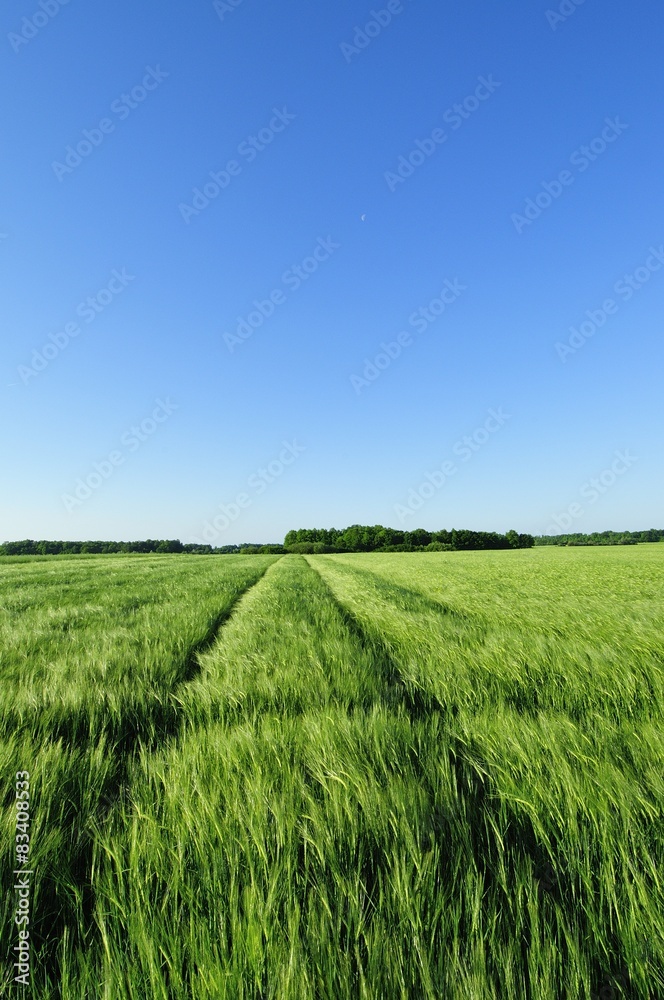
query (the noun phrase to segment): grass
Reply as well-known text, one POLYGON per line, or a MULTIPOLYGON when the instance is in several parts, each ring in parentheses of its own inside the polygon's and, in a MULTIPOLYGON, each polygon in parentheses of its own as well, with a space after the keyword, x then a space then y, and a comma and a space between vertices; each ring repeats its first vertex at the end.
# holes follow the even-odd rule
MULTIPOLYGON (((135 557, 3 562, 0 566, 2 725, 0 756, 7 779, 1 833, 9 858, 14 771, 27 768, 33 776, 34 819, 31 831, 35 946, 30 992, 36 998, 196 998, 330 998, 443 998, 451 1000, 557 1000, 611 995, 653 1000, 664 995, 663 817, 664 545, 618 549, 541 549, 512 552, 284 557, 135 557)), ((6 894, 2 918, 4 953, 13 943, 13 898, 6 894)))

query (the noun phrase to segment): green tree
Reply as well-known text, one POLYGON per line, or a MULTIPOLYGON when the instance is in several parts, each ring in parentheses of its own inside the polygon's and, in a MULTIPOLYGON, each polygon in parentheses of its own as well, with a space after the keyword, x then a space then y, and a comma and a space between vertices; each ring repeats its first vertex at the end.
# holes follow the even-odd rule
POLYGON ((519 535, 513 528, 506 533, 506 538, 510 548, 519 548, 519 535))

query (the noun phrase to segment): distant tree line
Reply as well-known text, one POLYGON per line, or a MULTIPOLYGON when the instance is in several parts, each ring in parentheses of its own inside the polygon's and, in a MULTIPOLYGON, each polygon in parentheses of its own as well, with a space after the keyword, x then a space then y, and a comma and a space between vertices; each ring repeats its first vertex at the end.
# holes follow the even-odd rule
POLYGON ((547 536, 536 536, 535 545, 584 546, 634 544, 648 542, 658 542, 664 540, 664 529, 656 529, 652 528, 644 531, 627 531, 617 532, 613 531, 595 532, 587 534, 576 533, 547 536))
POLYGON ((453 551, 527 548, 534 546, 534 537, 528 534, 519 534, 513 529, 504 534, 463 529, 428 531, 422 528, 406 531, 378 525, 371 526, 353 525, 344 529, 300 529, 288 531, 284 541, 285 551, 305 553, 344 552, 371 552, 453 551))
POLYGON ((6 542, 0 546, 0 555, 55 555, 129 553, 186 553, 190 554, 281 553, 285 550, 282 545, 227 545, 215 548, 205 544, 183 543, 179 540, 147 540, 127 542, 81 541, 53 541, 28 539, 14 542, 6 542))
POLYGON ((451 551, 529 548, 535 545, 564 545, 569 546, 635 544, 642 542, 658 542, 664 540, 664 529, 637 531, 581 533, 536 537, 511 530, 504 534, 463 529, 444 530, 429 532, 422 528, 406 531, 376 525, 372 526, 353 525, 344 529, 297 529, 288 532, 283 544, 261 544, 247 543, 214 547, 208 544, 183 543, 179 540, 150 539, 130 542, 21 540, 0 545, 0 555, 58 555, 132 553, 178 553, 207 555, 309 553, 451 551))
POLYGON ((147 540, 127 542, 99 541, 72 541, 24 540, 0 544, 0 555, 57 555, 135 553, 239 554, 265 554, 380 551, 384 552, 441 551, 487 549, 528 548, 534 544, 533 536, 510 531, 503 535, 497 533, 455 529, 430 532, 421 528, 409 531, 387 528, 381 525, 370 526, 354 525, 344 529, 302 529, 289 531, 283 544, 255 544, 227 545, 216 547, 206 544, 183 543, 179 540, 147 540))

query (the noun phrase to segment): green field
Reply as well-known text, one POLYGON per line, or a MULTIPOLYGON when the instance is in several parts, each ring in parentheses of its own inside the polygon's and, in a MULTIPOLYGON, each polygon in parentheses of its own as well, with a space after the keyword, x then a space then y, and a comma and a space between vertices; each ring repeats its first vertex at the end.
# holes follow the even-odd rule
POLYGON ((556 1000, 624 997, 653 1000, 664 996, 664 543, 610 548, 541 548, 514 551, 308 556, 115 556, 0 559, 0 667, 3 867, 1 996, 113 1000, 267 1000, 382 1000, 556 1000), (12 983, 18 930, 14 922, 15 777, 18 770, 30 773, 30 986, 12 983))

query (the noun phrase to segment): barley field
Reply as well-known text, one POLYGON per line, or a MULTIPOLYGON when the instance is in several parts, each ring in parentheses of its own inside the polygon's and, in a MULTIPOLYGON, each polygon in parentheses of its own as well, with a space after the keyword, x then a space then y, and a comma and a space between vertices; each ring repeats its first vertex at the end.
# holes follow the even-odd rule
POLYGON ((540 548, 513 551, 301 556, 109 556, 0 559, 0 755, 3 778, 1 839, 6 891, 2 894, 0 995, 59 1000, 351 1000, 557 1000, 620 997, 655 1000, 664 996, 664 544, 607 548, 540 548), (15 776, 17 772, 29 773, 29 931, 32 950, 29 988, 15 983, 17 926, 15 776))

